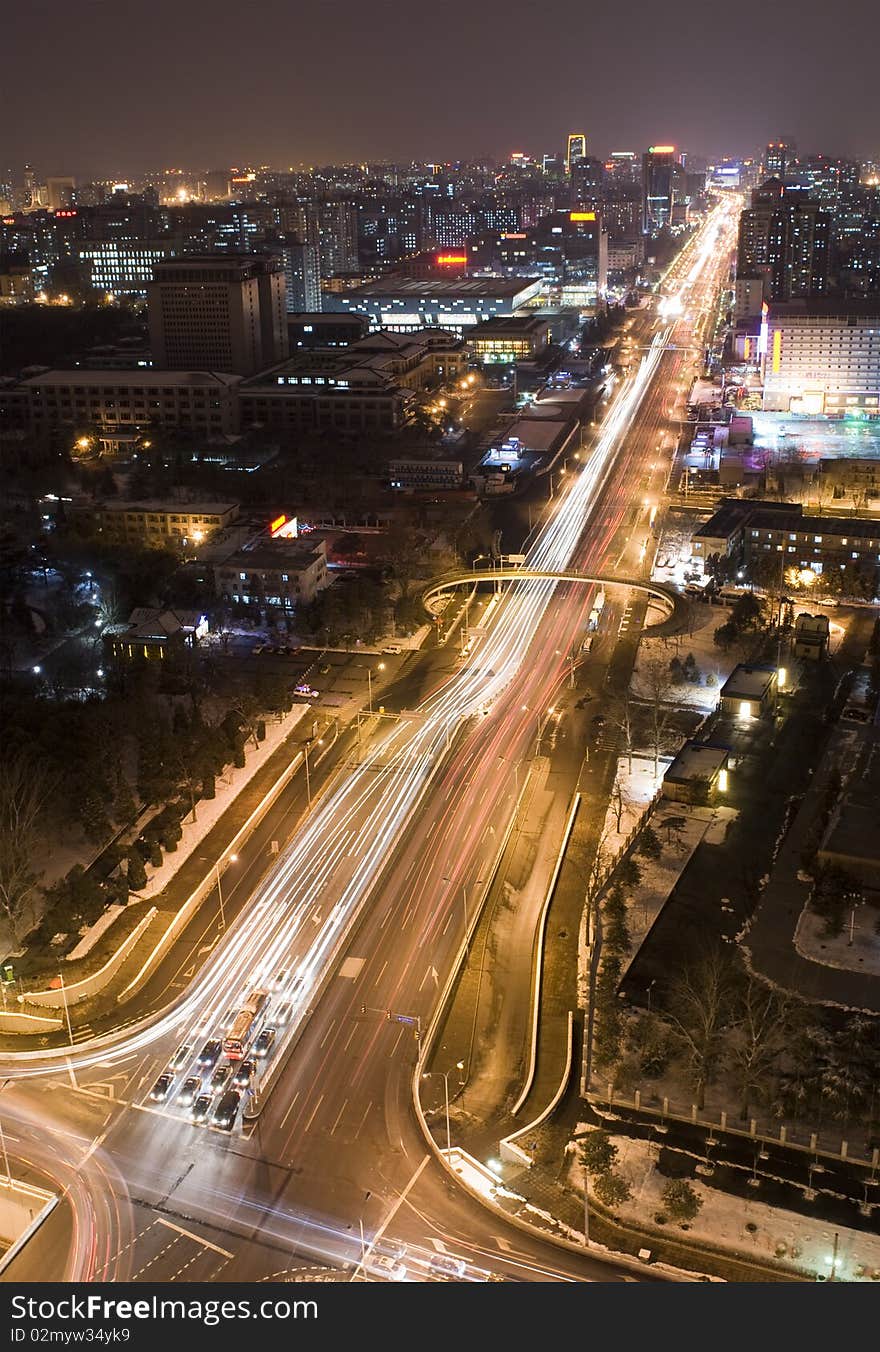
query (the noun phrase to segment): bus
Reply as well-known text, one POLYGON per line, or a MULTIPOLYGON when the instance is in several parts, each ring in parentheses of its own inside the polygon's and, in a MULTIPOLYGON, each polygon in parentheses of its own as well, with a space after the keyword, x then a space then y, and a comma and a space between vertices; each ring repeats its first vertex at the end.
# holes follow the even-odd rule
POLYGON ((236 1014, 223 1040, 223 1052, 229 1059, 242 1059, 247 1044, 255 1031, 255 1027, 269 1000, 269 992, 262 989, 252 991, 243 1005, 236 1014))

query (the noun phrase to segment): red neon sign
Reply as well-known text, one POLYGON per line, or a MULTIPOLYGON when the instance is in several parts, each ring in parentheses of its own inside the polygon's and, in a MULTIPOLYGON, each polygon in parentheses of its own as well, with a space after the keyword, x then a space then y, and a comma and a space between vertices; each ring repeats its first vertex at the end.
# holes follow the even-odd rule
POLYGON ((446 253, 448 254, 440 254, 436 255, 435 261, 438 266, 466 265, 468 261, 468 254, 446 253))

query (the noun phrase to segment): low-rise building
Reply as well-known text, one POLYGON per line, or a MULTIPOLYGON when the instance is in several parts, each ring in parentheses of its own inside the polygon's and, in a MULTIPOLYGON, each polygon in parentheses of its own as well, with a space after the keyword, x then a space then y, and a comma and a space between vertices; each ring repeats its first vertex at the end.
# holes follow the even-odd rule
POLYGON ((728 767, 730 752, 727 747, 694 741, 687 741, 664 773, 661 790, 663 797, 692 804, 709 804, 728 789, 728 767))
POLYGON ((186 609, 138 607, 131 612, 128 622, 110 625, 101 633, 107 655, 117 660, 131 660, 139 658, 154 660, 165 658, 169 653, 185 647, 195 648, 208 629, 207 617, 197 610, 186 609))
POLYGON ((187 545, 197 547, 217 532, 226 528, 239 516, 238 503, 201 501, 187 502, 113 500, 77 504, 73 510, 90 518, 96 531, 102 534, 110 544, 136 544, 150 547, 181 548, 187 545))
POLYGON ((796 615, 793 653, 795 657, 818 661, 822 659, 828 652, 830 637, 829 619, 826 615, 814 615, 804 612, 796 615))
POLYGON ((319 591, 329 584, 327 569, 327 543, 325 537, 310 542, 307 537, 260 539, 252 546, 235 553, 214 567, 215 585, 218 595, 227 601, 255 606, 274 606, 289 611, 314 601, 319 591))
POLYGON ((757 718, 768 711, 775 698, 777 679, 777 672, 775 667, 744 664, 738 664, 720 689, 720 707, 723 712, 744 720, 757 718))
POLYGON ((410 332, 428 327, 444 328, 460 336, 481 322, 499 315, 513 315, 541 294, 542 282, 538 277, 514 278, 442 278, 419 279, 393 274, 344 293, 325 297, 324 309, 368 316, 371 329, 387 329, 398 332, 410 332))
POLYGON ((547 319, 539 316, 520 315, 516 316, 499 316, 479 324, 469 331, 466 339, 468 348, 474 360, 486 364, 504 363, 509 364, 538 356, 549 346, 551 339, 551 326, 547 319))
POLYGON ((876 300, 855 302, 823 299, 774 303, 770 306, 764 367, 764 409, 791 413, 843 415, 854 412, 873 416, 880 414, 880 304, 876 300))
POLYGON ((442 330, 409 334, 379 332, 343 348, 301 351, 281 364, 243 383, 240 393, 242 427, 262 425, 281 430, 319 430, 395 432, 411 418, 417 392, 457 379, 467 364, 463 346, 455 336, 442 330))
MULTIPOLYGON (((28 430, 37 436, 47 434, 55 427, 98 427, 103 439, 124 434, 131 437, 153 425, 177 428, 206 436, 229 434, 237 430, 237 406, 235 396, 241 377, 200 371, 124 370, 65 370, 53 369, 26 377, 14 389, 21 394, 17 406, 28 430)), ((0 405, 4 402, 6 392, 0 392, 0 405)))
POLYGON ((439 489, 446 490, 461 487, 463 480, 463 466, 461 461, 449 460, 398 459, 389 462, 389 480, 392 489, 407 491, 439 489))

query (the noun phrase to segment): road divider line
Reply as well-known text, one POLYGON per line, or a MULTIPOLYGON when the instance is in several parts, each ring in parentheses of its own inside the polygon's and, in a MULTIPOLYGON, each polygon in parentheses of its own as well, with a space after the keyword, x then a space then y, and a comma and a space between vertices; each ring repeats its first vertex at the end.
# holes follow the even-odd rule
POLYGON ((539 920, 532 989, 533 993, 531 1045, 529 1067, 523 1089, 510 1113, 514 1117, 523 1105, 533 1085, 537 1058, 538 1027, 540 1014, 540 999, 542 983, 542 965, 547 918, 581 801, 581 791, 575 791, 559 852, 546 894, 539 920))
POLYGON ((190 1239, 205 1248, 220 1255, 229 1260, 234 1259, 234 1254, 203 1238, 194 1233, 167 1220, 162 1217, 158 1217, 158 1224, 162 1225, 180 1235, 190 1239))

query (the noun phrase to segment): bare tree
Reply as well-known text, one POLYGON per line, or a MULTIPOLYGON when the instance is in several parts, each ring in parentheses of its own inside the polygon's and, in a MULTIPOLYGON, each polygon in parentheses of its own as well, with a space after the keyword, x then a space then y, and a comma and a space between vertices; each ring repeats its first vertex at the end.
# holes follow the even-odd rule
POLYGON ((794 1002, 786 993, 776 991, 749 975, 738 999, 727 1045, 727 1057, 736 1077, 741 1101, 740 1119, 747 1120, 752 1097, 764 1084, 787 1050, 792 1033, 794 1002))
POLYGON ((689 1064, 699 1109, 704 1106, 706 1088, 713 1078, 722 1056, 724 1032, 733 1012, 734 974, 731 962, 720 948, 714 948, 683 968, 678 977, 671 985, 668 1014, 674 1038, 684 1053, 689 1064))
POLYGON ((657 774, 663 733, 669 721, 672 711, 668 698, 672 690, 672 680, 668 664, 657 658, 653 658, 640 667, 641 681, 646 693, 651 715, 651 736, 653 749, 654 771, 655 779, 657 774))
POLYGON ((633 727, 631 706, 628 691, 619 701, 615 701, 608 706, 607 718, 622 733, 624 746, 628 761, 628 770, 632 775, 633 735, 633 727))
POLYGON ((5 752, 0 761, 0 907, 10 923, 15 937, 19 938, 19 929, 42 874, 35 866, 40 838, 40 819, 53 788, 52 780, 34 758, 25 751, 5 752))
POLYGON ((611 808, 615 815, 616 828, 619 835, 622 831, 622 817, 627 804, 624 799, 620 782, 616 780, 612 791, 611 800, 611 808))

